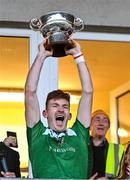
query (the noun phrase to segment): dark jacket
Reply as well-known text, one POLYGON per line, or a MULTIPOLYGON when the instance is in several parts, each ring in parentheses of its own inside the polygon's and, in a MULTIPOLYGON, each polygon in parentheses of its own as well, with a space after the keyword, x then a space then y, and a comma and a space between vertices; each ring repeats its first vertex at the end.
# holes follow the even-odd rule
MULTIPOLYGON (((89 170, 88 174, 90 178, 93 174, 94 176, 93 172, 93 170, 94 164, 93 166, 94 159, 93 144, 92 137, 90 137, 89 152, 89 170)), ((108 149, 108 145, 109 145, 107 140, 105 139, 100 146, 101 148, 102 146, 102 151, 104 159, 104 164, 106 164, 107 155, 108 149)), ((105 169, 103 170, 102 168, 102 171, 104 171, 104 177, 105 175, 105 169)))
MULTIPOLYGON (((9 147, 8 147, 2 142, 0 142, 0 172, 2 171, 4 171, 1 159, 2 159, 3 155, 5 159, 7 164, 8 170, 10 172, 14 172, 16 176, 17 177, 21 177, 20 170, 20 165, 19 154, 18 152, 14 150, 9 147)), ((0 173, 0 177, 2 177, 1 173, 0 173)))

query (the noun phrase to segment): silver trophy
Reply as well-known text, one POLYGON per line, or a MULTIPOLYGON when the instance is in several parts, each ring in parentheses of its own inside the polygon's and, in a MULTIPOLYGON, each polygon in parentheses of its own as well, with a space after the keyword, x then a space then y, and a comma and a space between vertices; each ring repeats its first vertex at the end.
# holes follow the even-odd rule
POLYGON ((68 48, 72 48, 71 44, 69 44, 68 40, 72 34, 73 33, 79 31, 81 31, 84 27, 83 19, 82 21, 80 18, 76 18, 71 14, 69 14, 65 12, 58 11, 54 11, 44 15, 39 18, 35 18, 31 19, 30 24, 30 28, 35 31, 40 31, 40 32, 44 38, 48 37, 48 44, 46 48, 47 50, 53 49, 53 56, 55 57, 59 57, 66 56, 65 52, 65 48, 70 49, 68 48))

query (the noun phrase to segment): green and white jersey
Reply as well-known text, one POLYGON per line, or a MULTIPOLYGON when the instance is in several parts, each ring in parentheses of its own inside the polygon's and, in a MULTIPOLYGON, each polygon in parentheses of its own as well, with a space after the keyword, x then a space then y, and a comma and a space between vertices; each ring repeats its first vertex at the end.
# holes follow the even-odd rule
POLYGON ((50 131, 48 128, 44 127, 43 123, 40 121, 32 128, 27 128, 27 133, 29 149, 29 157, 31 162, 32 168, 33 177, 35 178, 54 179, 87 179, 88 165, 88 152, 89 132, 89 128, 86 129, 77 119, 76 121, 71 129, 67 129, 67 131, 63 137, 62 135, 61 141, 56 140, 56 138, 52 138, 51 135, 50 131))

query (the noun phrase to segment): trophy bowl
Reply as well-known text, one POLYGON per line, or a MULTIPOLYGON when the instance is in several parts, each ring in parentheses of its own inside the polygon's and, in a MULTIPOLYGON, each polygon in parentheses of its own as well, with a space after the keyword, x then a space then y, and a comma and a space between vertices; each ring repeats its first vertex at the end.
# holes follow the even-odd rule
POLYGON ((42 35, 44 38, 48 37, 48 47, 46 47, 46 49, 50 50, 50 46, 53 50, 53 57, 59 57, 66 56, 65 52, 65 48, 69 49, 71 46, 68 41, 68 40, 72 34, 78 31, 81 31, 84 27, 84 25, 83 20, 82 20, 79 18, 75 18, 73 15, 66 12, 59 11, 55 11, 44 15, 39 18, 35 18, 31 19, 30 24, 30 28, 35 31, 39 31, 42 35))

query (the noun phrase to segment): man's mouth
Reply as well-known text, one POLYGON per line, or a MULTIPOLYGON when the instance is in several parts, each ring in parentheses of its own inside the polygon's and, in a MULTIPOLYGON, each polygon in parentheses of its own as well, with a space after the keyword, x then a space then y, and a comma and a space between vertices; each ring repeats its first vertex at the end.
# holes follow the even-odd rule
POLYGON ((103 131, 105 129, 103 127, 99 127, 96 129, 101 130, 103 131))
POLYGON ((56 122, 57 126, 62 126, 63 125, 64 117, 65 116, 57 116, 56 118, 56 122))
POLYGON ((56 121, 62 121, 63 123, 64 119, 64 116, 58 116, 60 117, 56 117, 56 121))

